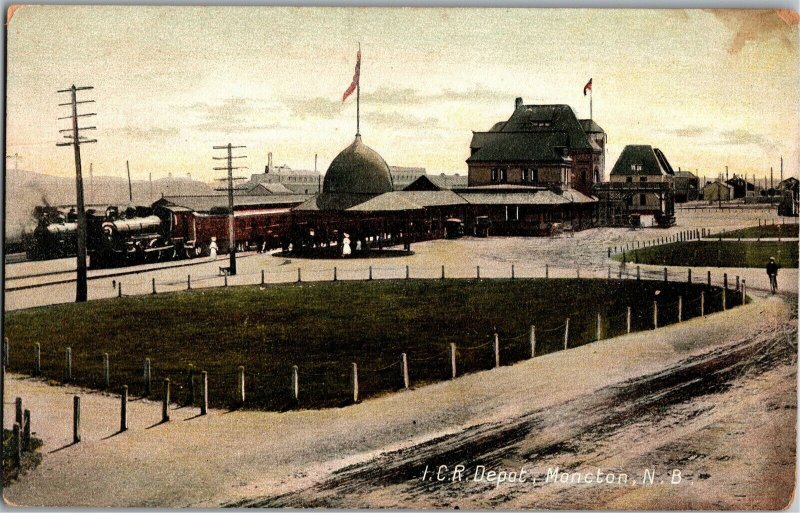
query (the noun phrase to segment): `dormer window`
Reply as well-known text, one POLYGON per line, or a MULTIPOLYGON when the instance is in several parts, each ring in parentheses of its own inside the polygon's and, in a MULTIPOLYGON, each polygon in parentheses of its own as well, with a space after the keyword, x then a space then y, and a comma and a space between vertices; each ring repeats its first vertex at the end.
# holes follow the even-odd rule
POLYGON ((643 168, 641 164, 631 164, 631 170, 634 171, 639 172, 643 170, 643 168))

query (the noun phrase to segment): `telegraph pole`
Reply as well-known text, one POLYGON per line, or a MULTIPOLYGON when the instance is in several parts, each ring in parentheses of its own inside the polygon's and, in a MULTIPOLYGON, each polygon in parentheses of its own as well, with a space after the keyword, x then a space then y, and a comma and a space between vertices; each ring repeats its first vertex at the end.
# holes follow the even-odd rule
POLYGON ((80 130, 96 130, 96 126, 84 127, 78 127, 78 117, 96 116, 96 113, 90 113, 78 114, 77 104, 94 103, 94 100, 77 101, 77 91, 92 90, 92 86, 77 87, 73 84, 69 89, 59 90, 58 93, 70 93, 71 101, 58 106, 71 106, 72 114, 58 119, 71 119, 72 127, 68 129, 58 131, 72 134, 63 136, 71 142, 57 143, 57 146, 73 146, 76 172, 76 195, 78 220, 77 257, 76 302, 87 302, 86 227, 83 181, 82 177, 80 145, 86 143, 96 143, 96 139, 89 139, 80 135, 80 130))
POLYGON ((213 149, 223 149, 228 151, 226 157, 213 157, 214 160, 227 160, 227 166, 223 167, 214 167, 213 170, 227 170, 227 177, 219 180, 227 180, 227 188, 218 190, 227 190, 229 213, 228 220, 229 256, 230 260, 229 267, 229 275, 236 275, 236 247, 234 221, 233 179, 243 179, 243 177, 233 177, 233 169, 245 169, 246 166, 233 167, 233 159, 246 158, 246 155, 236 156, 233 155, 233 149, 245 148, 247 146, 234 146, 230 143, 224 146, 214 146, 213 149))
POLYGON ((18 163, 21 158, 18 153, 16 153, 12 155, 6 155, 6 159, 13 159, 14 161, 14 171, 18 171, 18 163))
POLYGON ((129 162, 130 161, 126 160, 126 165, 128 181, 129 189, 129 202, 132 203, 132 186, 129 162))

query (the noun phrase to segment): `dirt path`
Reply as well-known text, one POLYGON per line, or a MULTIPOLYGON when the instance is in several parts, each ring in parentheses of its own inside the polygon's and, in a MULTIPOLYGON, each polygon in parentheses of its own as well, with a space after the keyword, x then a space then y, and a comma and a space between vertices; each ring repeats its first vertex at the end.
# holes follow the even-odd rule
MULTIPOLYGON (((43 465, 4 491, 9 502, 27 505, 93 506, 213 506, 223 504, 289 504, 446 506, 541 506, 580 508, 590 500, 613 507, 657 505, 668 492, 620 492, 570 485, 544 489, 547 493, 507 487, 477 496, 471 488, 414 485, 425 464, 436 465, 460 461, 511 467, 532 457, 536 466, 555 463, 565 468, 593 465, 603 469, 677 466, 676 461, 741 443, 747 457, 726 459, 713 479, 736 480, 748 490, 743 508, 765 504, 745 483, 766 467, 780 486, 766 495, 781 502, 790 473, 770 466, 794 463, 794 411, 782 408, 794 404, 794 363, 787 363, 778 334, 797 328, 792 306, 775 296, 734 310, 650 332, 611 339, 403 393, 388 395, 346 408, 287 412, 213 411, 207 417, 196 417, 197 409, 172 409, 172 422, 159 425, 160 405, 138 400, 131 403, 131 430, 117 435, 119 402, 115 397, 13 376, 8 380, 7 399, 20 395, 31 410, 34 429, 45 444, 43 465), (83 398, 83 442, 71 446, 71 396, 78 392, 83 398), (701 422, 740 425, 708 431, 699 428, 701 422), (754 465, 736 474, 724 469, 733 464, 754 465), (678 428, 686 430, 685 437, 675 439, 678 428), (774 410, 760 411, 768 404, 780 405, 774 410), (301 490, 319 490, 312 497, 301 490)), ((701 471, 693 460, 681 467, 698 480, 701 471)), ((13 418, 12 406, 6 405, 6 419, 13 418)))
POLYGON ((698 356, 694 356, 664 370, 607 387, 571 401, 500 422, 477 425, 460 432, 379 456, 364 464, 342 469, 312 488, 289 494, 233 503, 237 506, 362 508, 367 507, 431 507, 473 509, 497 508, 726 509, 779 509, 788 506, 794 485, 795 380, 796 329, 782 326, 698 356), (630 476, 626 483, 565 483, 547 478, 554 468, 569 473, 613 474, 630 476), (491 470, 513 472, 525 468, 531 477, 525 482, 497 484, 475 476, 485 476, 479 466, 491 470), (656 476, 653 485, 642 481, 646 469, 652 469, 656 476), (434 475, 442 464, 444 481, 439 481, 434 475), (680 481, 672 482, 675 469, 680 472, 680 481), (457 465, 464 465, 463 474, 454 474, 457 465), (423 482, 426 466, 432 474, 423 482))

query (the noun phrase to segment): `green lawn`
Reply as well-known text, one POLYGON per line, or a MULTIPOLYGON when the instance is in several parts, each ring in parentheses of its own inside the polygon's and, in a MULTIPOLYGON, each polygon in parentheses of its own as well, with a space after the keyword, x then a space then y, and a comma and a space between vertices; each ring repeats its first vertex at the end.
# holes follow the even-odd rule
MULTIPOLYGON (((778 242, 702 241, 691 241, 689 242, 679 242, 638 249, 625 252, 624 258, 628 262, 657 265, 678 266, 723 267, 765 267, 770 257, 775 257, 779 266, 785 268, 798 268, 798 242, 778 242)), ((623 258, 622 253, 612 257, 620 262, 623 258)))
MULTIPOLYGON (((594 339, 597 313, 602 314, 604 334, 612 336, 624 333, 626 306, 633 306, 633 330, 652 327, 652 301, 659 300, 659 325, 675 322, 677 297, 683 295, 685 319, 699 314, 699 294, 706 290, 706 312, 721 310, 721 292, 698 285, 644 281, 569 279, 510 280, 414 280, 312 283, 222 288, 60 305, 6 313, 5 330, 10 342, 10 369, 29 373, 33 367, 33 343, 41 343, 42 373, 59 381, 64 375, 66 346, 72 347, 73 380, 81 385, 102 388, 102 353, 110 353, 112 389, 128 384, 133 396, 143 393, 143 359, 152 358, 153 395, 159 397, 162 377, 173 380, 173 399, 187 401, 187 364, 209 372, 210 403, 221 407, 234 403, 237 367, 243 364, 247 375, 247 407, 278 410, 293 407, 290 392, 290 366, 299 365, 300 408, 344 405, 351 399, 350 362, 358 362, 362 397, 402 388, 400 353, 407 352, 412 386, 450 378, 449 343, 457 343, 459 373, 489 369, 493 364, 492 334, 496 328, 501 340, 501 361, 504 365, 529 357, 528 326, 537 325, 537 355, 559 350, 563 345, 563 321, 570 316, 570 345, 581 345, 594 339)), ((729 306, 737 301, 733 294, 728 295, 729 306)))
POLYGON ((798 223, 791 223, 785 224, 765 225, 745 228, 737 230, 725 232, 719 235, 723 238, 798 238, 798 223))

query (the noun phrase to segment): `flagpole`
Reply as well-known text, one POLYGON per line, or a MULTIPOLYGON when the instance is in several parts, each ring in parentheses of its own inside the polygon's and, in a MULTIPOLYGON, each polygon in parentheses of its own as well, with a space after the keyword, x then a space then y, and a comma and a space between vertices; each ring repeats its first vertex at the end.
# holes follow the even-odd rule
POLYGON ((590 120, 593 120, 593 89, 594 88, 590 89, 590 120))
MULTIPOLYGON (((357 95, 357 136, 361 135, 360 134, 360 60, 359 63, 359 77, 356 85, 357 95)), ((360 55, 360 41, 358 45, 359 49, 359 57, 360 55)))

